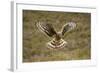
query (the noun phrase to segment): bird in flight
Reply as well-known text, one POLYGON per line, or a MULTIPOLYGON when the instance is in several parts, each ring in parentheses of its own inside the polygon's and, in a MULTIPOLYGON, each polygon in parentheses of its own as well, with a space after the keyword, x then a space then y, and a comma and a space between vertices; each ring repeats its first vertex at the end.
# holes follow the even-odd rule
POLYGON ((69 32, 70 31, 76 27, 76 23, 72 22, 69 22, 62 26, 61 30, 58 32, 56 32, 52 25, 52 24, 47 23, 43 22, 39 22, 35 25, 37 25, 38 29, 44 33, 44 34, 49 35, 47 36, 54 38, 49 42, 47 43, 47 47, 50 48, 54 49, 59 48, 64 48, 67 44, 67 43, 62 37, 64 36, 65 32, 69 32))

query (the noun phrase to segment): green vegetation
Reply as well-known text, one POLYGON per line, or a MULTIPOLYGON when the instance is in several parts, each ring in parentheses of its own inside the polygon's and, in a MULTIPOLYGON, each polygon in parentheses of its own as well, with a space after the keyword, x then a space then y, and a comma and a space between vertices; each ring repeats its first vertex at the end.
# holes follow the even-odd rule
POLYGON ((32 62, 49 61, 53 61, 70 60, 79 60, 90 59, 91 57, 91 29, 90 31, 91 25, 91 14, 89 13, 79 13, 63 12, 41 11, 24 10, 23 11, 23 62, 32 62), (77 25, 75 29, 74 29, 70 32, 65 34, 63 38, 68 42, 67 46, 63 49, 49 49, 46 47, 46 43, 52 39, 46 35, 40 32, 36 25, 36 23, 39 21, 44 21, 52 24, 56 30, 57 31, 59 31, 64 24, 71 21, 75 22, 77 25))

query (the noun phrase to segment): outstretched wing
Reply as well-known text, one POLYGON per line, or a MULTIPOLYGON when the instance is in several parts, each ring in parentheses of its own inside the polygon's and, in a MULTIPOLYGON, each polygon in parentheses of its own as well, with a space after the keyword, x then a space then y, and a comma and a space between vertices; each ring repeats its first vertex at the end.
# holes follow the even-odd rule
POLYGON ((69 32, 71 30, 76 27, 76 23, 72 22, 70 22, 68 23, 63 26, 61 32, 63 36, 65 33, 65 32, 69 32))
POLYGON ((38 21, 37 26, 40 30, 44 32, 49 36, 51 37, 56 34, 56 32, 51 24, 46 23, 42 22, 39 22, 38 21))

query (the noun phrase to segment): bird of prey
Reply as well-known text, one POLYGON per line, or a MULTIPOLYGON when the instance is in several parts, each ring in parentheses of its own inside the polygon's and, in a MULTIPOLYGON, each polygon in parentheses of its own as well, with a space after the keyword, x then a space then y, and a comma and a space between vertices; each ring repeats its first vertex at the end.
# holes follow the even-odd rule
POLYGON ((40 31, 41 31, 50 37, 54 38, 49 42, 47 43, 47 47, 50 48, 54 49, 59 48, 64 48, 67 44, 67 42, 61 38, 63 37, 61 36, 64 36, 65 32, 69 32, 70 31, 74 28, 76 27, 76 23, 72 22, 69 22, 62 26, 61 30, 58 32, 56 32, 52 25, 52 24, 47 23, 43 22, 39 22, 35 25, 37 25, 38 29, 40 29, 40 31))

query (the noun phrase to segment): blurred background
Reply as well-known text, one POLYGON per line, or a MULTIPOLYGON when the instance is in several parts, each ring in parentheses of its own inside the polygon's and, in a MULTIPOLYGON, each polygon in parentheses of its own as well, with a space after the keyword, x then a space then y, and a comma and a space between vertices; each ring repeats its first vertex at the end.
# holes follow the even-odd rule
POLYGON ((85 13, 65 12, 61 12, 45 11, 41 11, 27 10, 23 10, 23 62, 32 62, 49 61, 53 61, 70 60, 83 60, 90 59, 91 57, 91 14, 89 13, 85 13), (77 23, 76 28, 71 31, 67 33, 65 33, 64 37, 63 35, 63 39, 68 42, 67 46, 65 48, 61 49, 52 49, 54 50, 49 49, 46 47, 46 43, 53 39, 44 34, 37 28, 36 23, 39 21, 47 22, 51 24, 52 24, 54 28, 56 31, 60 31, 63 25, 71 21, 77 23))

